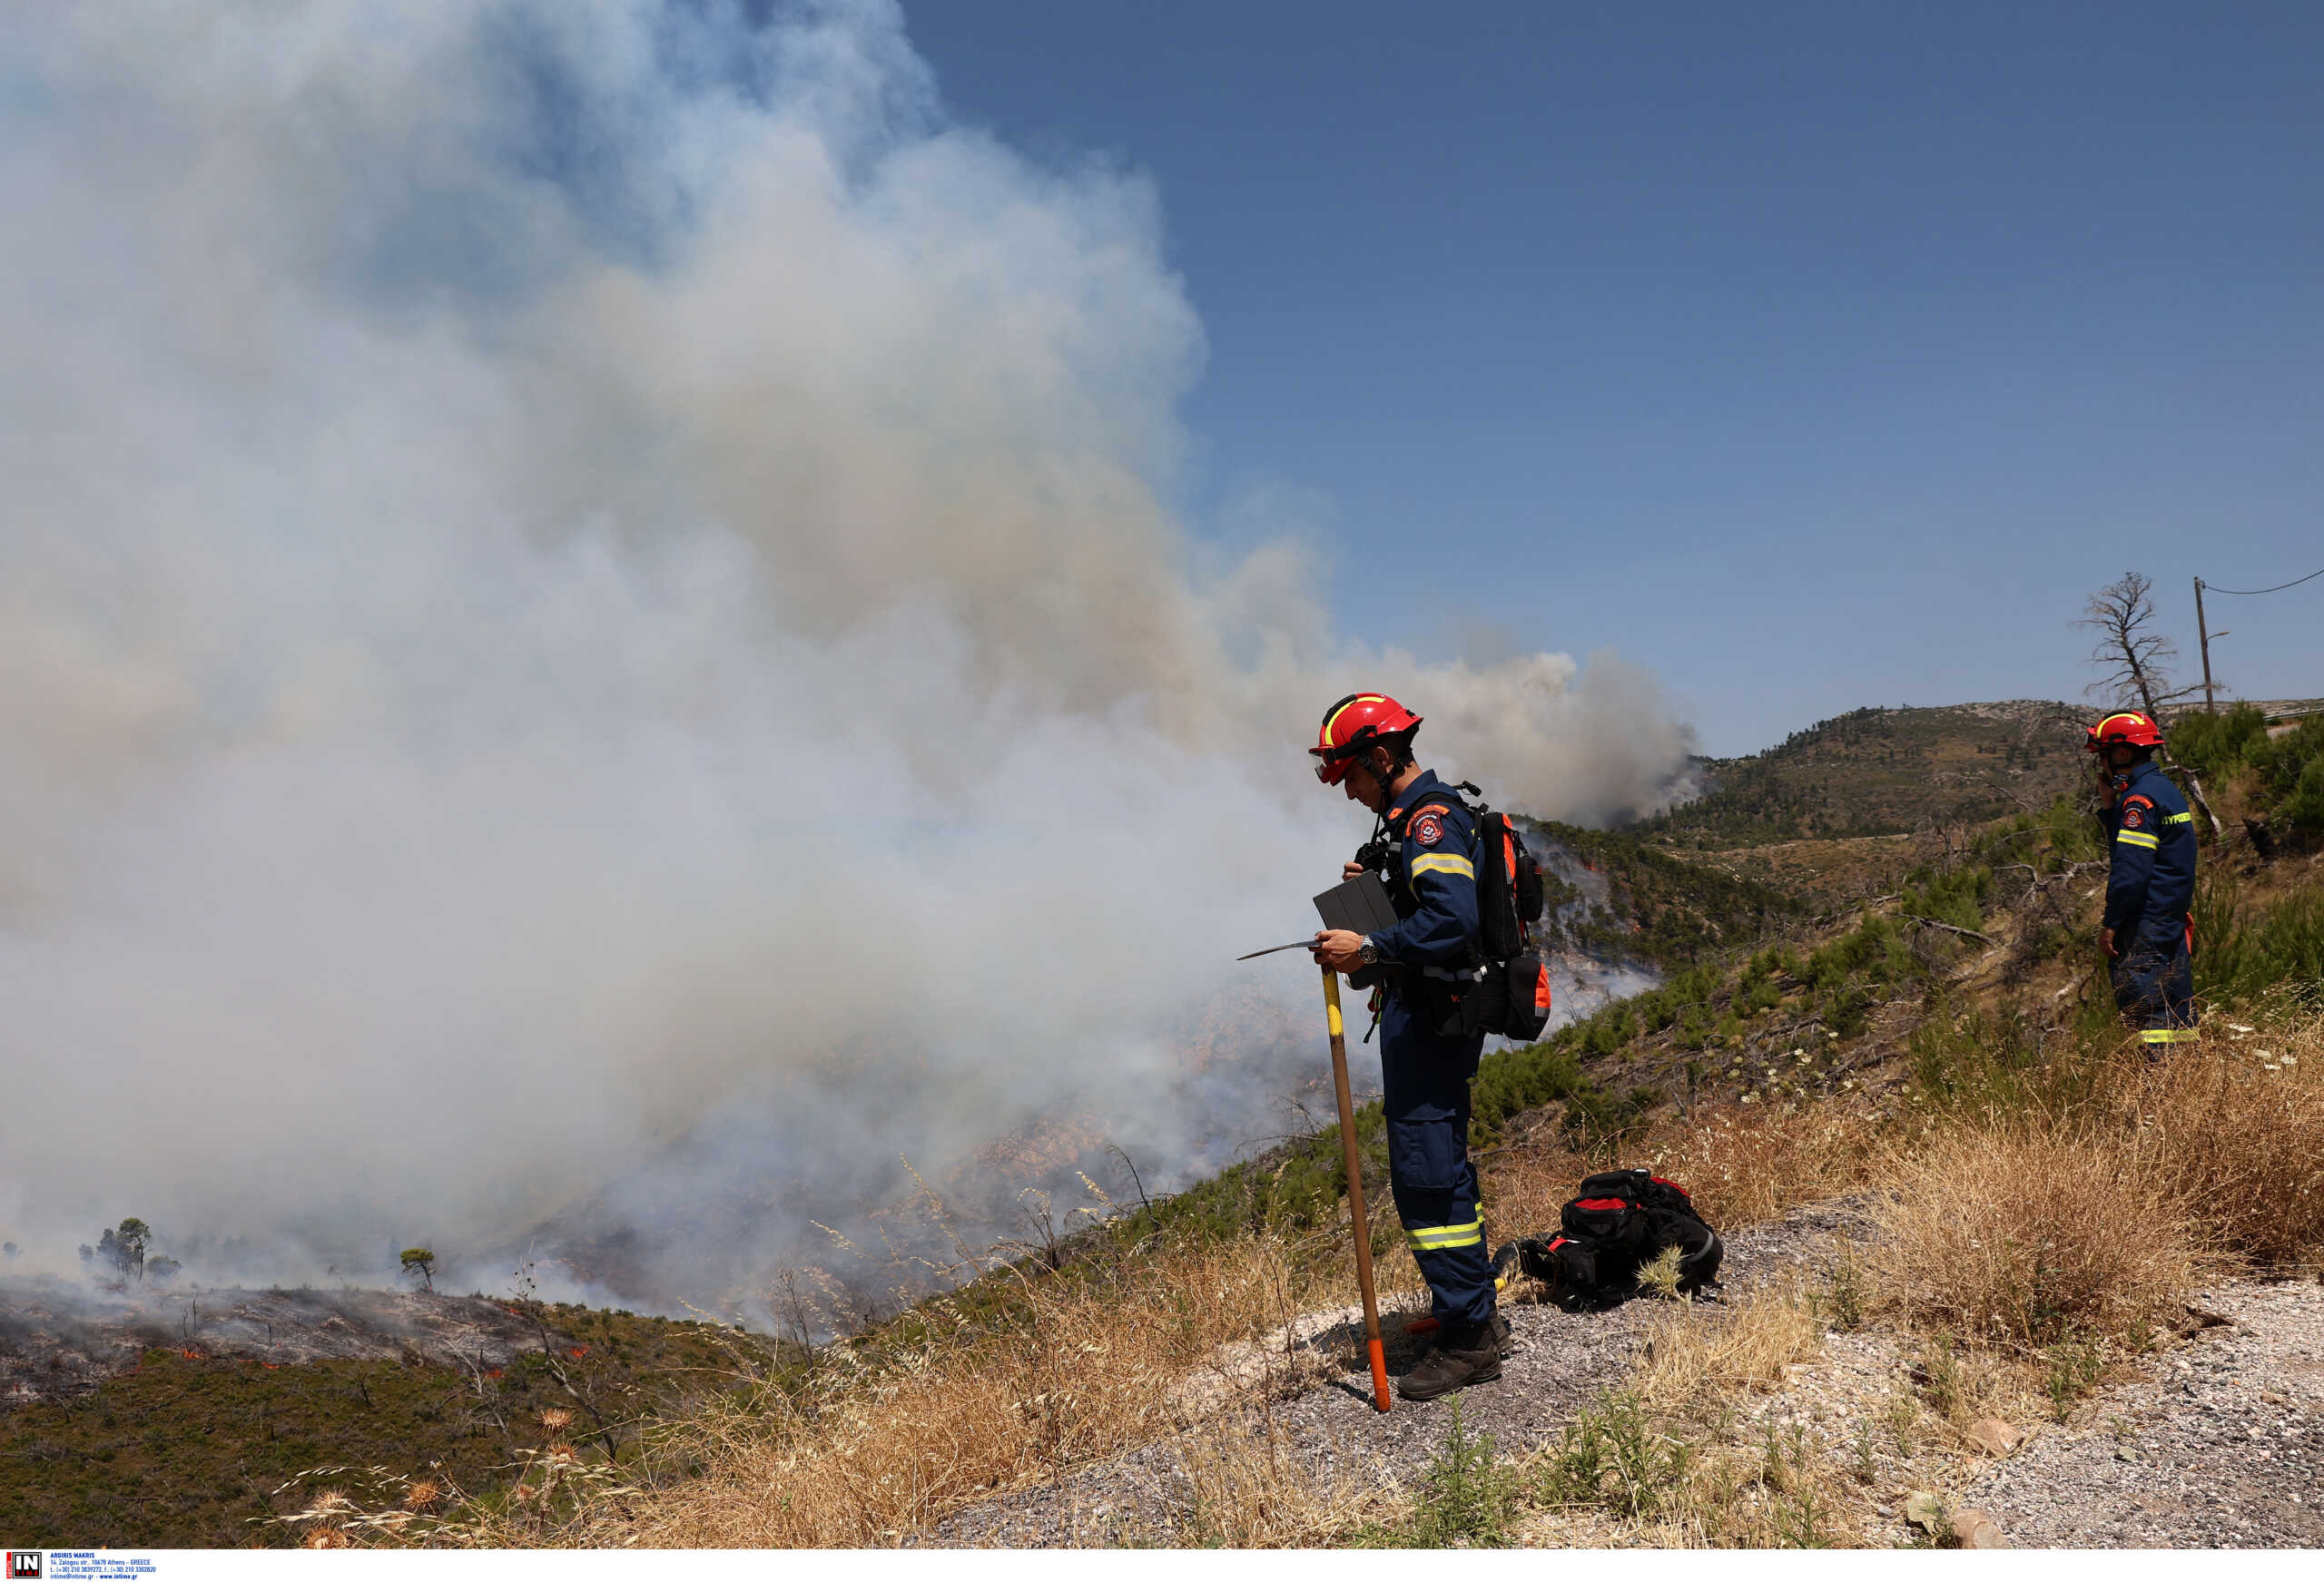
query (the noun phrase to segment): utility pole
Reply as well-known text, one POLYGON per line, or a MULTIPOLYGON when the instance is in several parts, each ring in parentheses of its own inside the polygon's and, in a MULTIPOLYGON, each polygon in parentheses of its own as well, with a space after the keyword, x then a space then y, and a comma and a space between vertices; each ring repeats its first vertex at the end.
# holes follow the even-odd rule
POLYGON ((2204 678, 2203 685, 2206 700, 2206 713, 2215 713, 2215 687, 2212 679, 2208 644, 2209 634, 2205 619, 2202 595, 2204 585, 2201 576, 2193 578, 2194 595, 2198 612, 2199 637, 2204 678))

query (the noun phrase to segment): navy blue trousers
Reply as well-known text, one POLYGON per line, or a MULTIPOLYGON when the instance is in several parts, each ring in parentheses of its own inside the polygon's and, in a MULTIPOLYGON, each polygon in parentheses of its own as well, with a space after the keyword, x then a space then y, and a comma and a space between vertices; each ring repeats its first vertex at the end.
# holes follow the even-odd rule
POLYGON ((2117 1007, 2138 1030, 2142 1042, 2152 1048, 2195 1039, 2196 1015, 2191 958, 2183 928, 2147 923, 2132 932, 2127 946, 2118 943, 2118 953, 2110 967, 2117 1007))
POLYGON ((1494 1283, 1480 1209, 1478 1175, 1467 1154, 1472 1082, 1480 1062, 1483 1037, 1441 1038, 1424 1032, 1399 993, 1387 995, 1381 1025, 1384 1096, 1393 1197, 1416 1263, 1432 1292, 1432 1314, 1443 1323, 1482 1322, 1494 1312, 1494 1283))

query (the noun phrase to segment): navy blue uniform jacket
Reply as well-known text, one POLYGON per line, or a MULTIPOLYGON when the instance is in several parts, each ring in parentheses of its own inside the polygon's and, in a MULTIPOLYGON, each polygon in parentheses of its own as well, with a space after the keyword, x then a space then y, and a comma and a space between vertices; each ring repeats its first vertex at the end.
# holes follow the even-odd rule
POLYGON ((1385 818, 1392 849, 1386 884, 1400 921, 1370 936, 1383 961, 1454 969, 1473 966, 1480 916, 1476 889, 1474 819, 1459 797, 1430 770, 1423 770, 1399 795, 1385 818))
POLYGON ((2197 840, 2187 802, 2159 766, 2150 761, 2132 767, 2110 815, 2110 871, 2102 926, 2116 930, 2120 950, 2144 922, 2158 938, 2180 932, 2191 906, 2196 869, 2197 840))

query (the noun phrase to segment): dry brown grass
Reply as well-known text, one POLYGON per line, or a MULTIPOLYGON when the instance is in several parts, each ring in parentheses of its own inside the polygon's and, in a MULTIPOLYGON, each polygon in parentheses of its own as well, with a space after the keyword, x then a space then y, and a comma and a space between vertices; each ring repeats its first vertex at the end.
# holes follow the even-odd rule
POLYGON ((1870 1261, 1881 1304, 1912 1322, 1974 1340, 2042 1345, 2079 1334, 2137 1339, 2185 1289, 2194 1263, 2185 1226, 2170 1197, 2136 1151, 2109 1145, 2109 1138, 2056 1132, 1983 1128, 1938 1136, 1896 1168, 1894 1193, 1876 1210, 1881 1228, 1870 1261))
POLYGON ((1521 1236, 1546 1233, 1557 1229, 1561 1207, 1574 1195, 1574 1185, 1591 1170, 1604 1167, 1561 1145, 1530 1143, 1492 1155, 1480 1162, 1482 1194, 1489 1239, 1495 1244, 1521 1236))
POLYGON ((1792 1364, 1807 1361, 1822 1353, 1822 1328, 1807 1292, 1754 1290, 1733 1302, 1714 1306, 1680 1302, 1657 1303, 1648 1323, 1646 1346, 1632 1384, 1649 1409, 1668 1413, 1693 1413, 1747 1393, 1781 1387, 1792 1364))
POLYGON ((1271 1420, 1250 1431, 1188 1435, 1180 1442, 1178 1460, 1189 1493, 1186 1513, 1165 1532, 1135 1536, 1185 1548, 1271 1548, 1322 1546, 1351 1531, 1391 1504, 1377 1488, 1357 1490, 1329 1484, 1297 1451, 1287 1433, 1271 1420))
POLYGON ((1706 1115, 1697 1121, 1673 1123, 1649 1138, 1656 1170, 1687 1188, 1708 1221, 1721 1231, 1772 1222, 1796 1207, 1859 1189, 1879 1176, 1892 1149, 1871 1118, 1846 1104, 1832 1102, 1793 1107, 1738 1106, 1706 1115))
POLYGON ((2115 1129, 2142 1159, 2154 1182, 2187 1218, 2199 1244, 2207 1252, 2274 1266, 2312 1265, 2324 1252, 2324 1019, 2281 1023, 2238 1038, 2226 1017, 2212 1017, 2201 1044, 2181 1047, 2168 1064, 2157 1066, 2126 1058, 2102 1094, 2115 1129))
POLYGON ((1492 1156, 1482 1164, 1489 1227, 1495 1239, 1552 1232, 1581 1179, 1596 1170, 1644 1164, 1687 1188, 1705 1219, 1723 1232, 1771 1222, 1795 1207, 1856 1190, 1876 1177, 1892 1147, 1869 1116, 1852 1107, 1822 1103, 1799 1107, 1728 1105, 1689 1117, 1665 1116, 1630 1144, 1590 1155, 1556 1144, 1528 1143, 1492 1156))
MULTIPOLYGON (((712 1403, 666 1434, 657 1449, 661 1464, 699 1469, 644 1496, 613 1493, 589 1503, 566 1528, 530 1535, 487 1521, 470 1536, 486 1544, 550 1541, 655 1547, 858 1547, 893 1544, 970 1502, 1054 1477, 1061 1469, 1166 1437, 1184 1427, 1171 1409, 1171 1388, 1221 1342, 1251 1337, 1343 1295, 1331 1266, 1271 1236, 1155 1251, 1102 1282, 1028 1282, 1029 1322, 1004 1332, 963 1330, 908 1352, 887 1352, 856 1366, 833 1361, 799 1398, 768 1390, 741 1402, 712 1403)), ((1238 1492, 1220 1481, 1220 1497, 1246 1538, 1297 1524, 1299 1505, 1288 1493, 1238 1492)))
MULTIPOLYGON (((2148 1068, 2133 1048, 2100 1072, 2087 1104, 2004 1126, 1944 1116, 1904 1137, 1849 1101, 1666 1116, 1613 1155, 1584 1155, 1553 1142, 1529 1141, 1483 1159, 1488 1221, 1496 1240, 1549 1230, 1582 1174, 1617 1164, 1648 1164, 1685 1185, 1722 1232, 1768 1222, 1800 1205, 1876 1186, 1888 1198, 1871 1280, 1887 1310, 1921 1327, 2016 1354, 2069 1335, 2134 1336, 2181 1292, 2199 1251, 2288 1264, 2324 1248, 2324 1026, 2314 1020, 2234 1041, 2218 1020, 2163 1068, 2148 1068)), ((983 1330, 963 1324, 914 1350, 840 1351, 803 1392, 712 1404, 664 1436, 645 1491, 607 1489, 552 1527, 537 1507, 482 1519, 458 1536, 490 1543, 758 1547, 884 1545, 924 1533, 950 1512, 1123 1450, 1175 1438, 1190 1512, 1168 1531, 1119 1535, 1128 1540, 1249 1546, 1328 1543, 1365 1518, 1357 1503, 1321 1483, 1276 1439, 1187 1432, 1186 1380, 1230 1342, 1254 1341, 1353 1295, 1344 1227, 1296 1247, 1275 1237, 1149 1249, 1102 1279, 1027 1280, 1022 1321, 983 1330)), ((1676 1481, 1653 1530, 1671 1542, 1791 1542, 1833 1508, 1836 1473, 1811 1457, 1730 1440, 1699 1414, 1781 1386, 1787 1367, 1817 1355, 1821 1336, 1806 1299, 1758 1293, 1720 1311, 1674 1304, 1655 1313, 1652 1347, 1634 1384, 1638 1409, 1696 1438, 1702 1454, 1676 1481)), ((1987 1355, 1931 1341, 1929 1403, 1954 1424, 2002 1400, 2002 1367, 1987 1355)), ((1299 1363, 1285 1355, 1218 1405, 1255 1401, 1292 1382, 1299 1363)), ((1417 1287, 1409 1258, 1390 1252, 1379 1264, 1386 1301, 1417 1287)))

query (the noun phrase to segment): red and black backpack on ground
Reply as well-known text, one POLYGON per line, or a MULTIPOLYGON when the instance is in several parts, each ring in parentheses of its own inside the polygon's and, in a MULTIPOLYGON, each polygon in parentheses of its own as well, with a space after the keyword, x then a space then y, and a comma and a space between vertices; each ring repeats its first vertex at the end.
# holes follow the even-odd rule
POLYGON ((1495 1258, 1496 1271, 1505 1277, 1516 1269, 1549 1286, 1555 1300, 1572 1310, 1611 1306, 1636 1293, 1640 1266, 1673 1246, 1680 1249, 1678 1290, 1691 1294, 1715 1283, 1724 1248, 1715 1231, 1699 1215, 1684 1188, 1645 1169, 1604 1172, 1584 1179, 1578 1196, 1561 1209, 1559 1234, 1528 1238, 1504 1245, 1495 1258))

